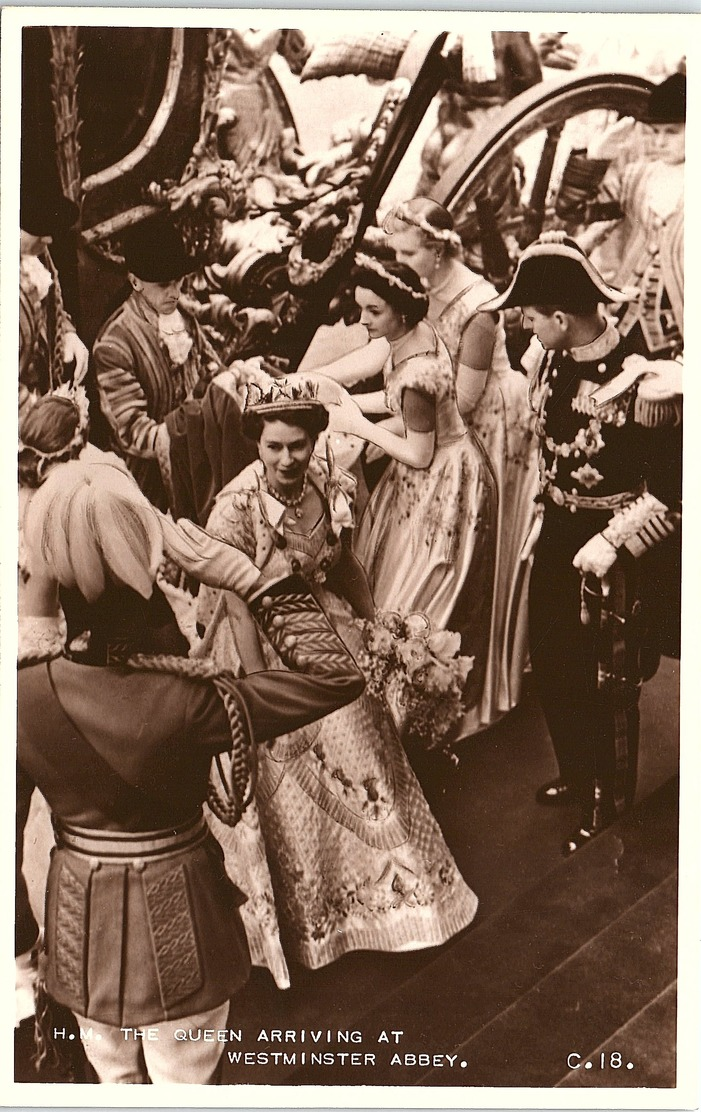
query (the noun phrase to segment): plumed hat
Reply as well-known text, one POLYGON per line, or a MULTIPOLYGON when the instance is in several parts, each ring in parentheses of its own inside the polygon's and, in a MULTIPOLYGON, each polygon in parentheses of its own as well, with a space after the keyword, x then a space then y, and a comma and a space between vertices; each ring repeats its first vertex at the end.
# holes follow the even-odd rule
POLYGON ((657 123, 683 123, 686 118, 686 75, 682 73, 675 73, 653 88, 644 114, 641 118, 643 122, 652 124, 657 123))
POLYGON ((67 588, 77 588, 89 603, 94 603, 110 583, 125 584, 144 598, 150 598, 157 571, 162 558, 162 534, 156 514, 130 475, 111 462, 108 455, 89 461, 73 460, 53 469, 33 496, 25 517, 24 534, 30 569, 35 569, 67 588))
POLYGON ((58 185, 52 182, 50 174, 38 172, 32 175, 24 165, 21 176, 20 201, 20 228, 31 235, 41 237, 55 236, 63 231, 70 231, 78 222, 81 213, 78 205, 63 195, 58 185))
POLYGON ((186 252, 182 236, 168 214, 161 213, 131 228, 123 237, 122 248, 127 269, 138 278, 145 282, 164 283, 177 281, 198 268, 199 262, 186 252))
POLYGON ((482 311, 497 311, 505 308, 542 305, 586 306, 600 302, 621 304, 637 299, 639 291, 634 288, 617 289, 606 283, 576 242, 561 232, 545 233, 525 250, 520 257, 514 277, 505 293, 479 306, 482 311))

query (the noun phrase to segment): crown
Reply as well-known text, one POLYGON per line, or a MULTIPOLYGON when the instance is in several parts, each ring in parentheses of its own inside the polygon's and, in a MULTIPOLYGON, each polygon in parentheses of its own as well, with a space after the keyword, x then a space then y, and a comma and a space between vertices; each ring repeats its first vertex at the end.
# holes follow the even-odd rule
POLYGON ((305 379, 297 383, 289 379, 273 380, 267 390, 254 383, 248 383, 244 412, 280 412, 292 409, 308 409, 325 408, 324 403, 318 399, 318 384, 305 379))

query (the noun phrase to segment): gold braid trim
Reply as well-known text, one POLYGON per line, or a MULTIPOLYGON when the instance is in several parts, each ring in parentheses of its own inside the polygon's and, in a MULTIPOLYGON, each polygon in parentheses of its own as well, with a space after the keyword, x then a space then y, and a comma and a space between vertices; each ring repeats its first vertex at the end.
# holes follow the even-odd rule
POLYGON ((58 272, 49 252, 46 252, 45 259, 53 280, 53 286, 47 300, 47 318, 52 315, 54 320, 48 320, 49 340, 49 390, 53 391, 62 383, 63 374, 65 328, 65 312, 58 272))
POLYGON ((646 491, 632 503, 615 513, 603 531, 602 536, 617 549, 624 546, 636 558, 675 531, 679 516, 671 512, 662 502, 646 491))
POLYGON ((228 777, 219 754, 215 755, 215 762, 223 790, 222 796, 219 786, 210 780, 207 805, 225 825, 235 826, 253 798, 257 780, 257 752, 253 738, 253 731, 247 709, 237 690, 237 679, 231 671, 221 670, 210 660, 161 654, 135 654, 127 658, 126 665, 134 670, 206 679, 212 682, 223 702, 229 721, 232 742, 230 772, 228 777))
POLYGON ((680 426, 682 419, 682 396, 676 396, 672 398, 658 399, 647 399, 638 395, 635 402, 635 422, 647 428, 672 427, 680 426))

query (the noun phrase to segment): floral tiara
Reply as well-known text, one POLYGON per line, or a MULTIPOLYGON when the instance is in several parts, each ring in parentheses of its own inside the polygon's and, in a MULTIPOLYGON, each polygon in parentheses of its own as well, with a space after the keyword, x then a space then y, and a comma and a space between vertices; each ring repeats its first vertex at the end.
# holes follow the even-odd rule
POLYGON ((425 301, 428 295, 425 290, 417 291, 397 276, 390 273, 379 260, 363 253, 358 253, 355 257, 355 262, 358 267, 371 270, 379 275, 391 286, 395 287, 418 301, 425 301))
MULTIPOLYGON (((85 388, 81 385, 74 386, 67 384, 63 384, 43 397, 60 397, 71 403, 77 413, 78 422, 71 440, 54 451, 45 451, 37 446, 24 443, 21 437, 22 418, 20 416, 20 435, 18 441, 18 454, 25 459, 25 478, 32 485, 39 485, 49 465, 78 457, 87 441, 89 422, 89 404, 85 388)), ((33 396, 29 404, 36 405, 39 399, 33 396)))
POLYGON ((398 221, 416 227, 426 234, 433 241, 446 244, 458 250, 462 249, 462 242, 457 232, 448 228, 442 229, 436 228, 423 216, 410 213, 404 205, 398 204, 390 209, 383 221, 382 228, 387 235, 391 235, 395 232, 394 222, 398 221))

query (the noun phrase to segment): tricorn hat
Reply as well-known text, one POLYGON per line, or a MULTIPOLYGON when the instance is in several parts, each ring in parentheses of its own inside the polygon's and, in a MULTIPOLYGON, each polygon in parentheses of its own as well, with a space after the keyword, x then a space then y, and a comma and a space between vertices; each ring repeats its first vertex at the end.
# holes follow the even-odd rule
POLYGON ((197 259, 187 254, 181 233, 165 211, 130 229, 123 237, 122 248, 127 269, 138 278, 145 282, 162 283, 177 281, 198 268, 199 263, 197 259))
POLYGON ((520 257, 513 279, 505 293, 479 306, 481 311, 497 311, 505 308, 543 305, 570 306, 574 309, 580 305, 585 306, 600 302, 621 304, 637 299, 639 291, 633 287, 620 289, 610 286, 597 271, 577 243, 562 232, 548 232, 525 249, 520 257))
POLYGON ((675 73, 653 88, 644 114, 641 118, 643 122, 652 124, 657 123, 683 123, 686 118, 686 75, 682 73, 675 73))

